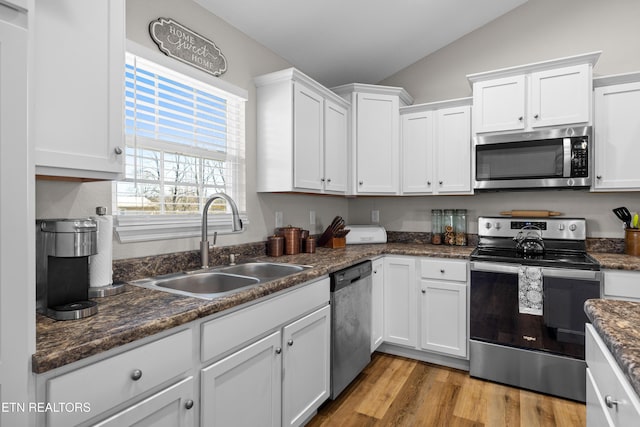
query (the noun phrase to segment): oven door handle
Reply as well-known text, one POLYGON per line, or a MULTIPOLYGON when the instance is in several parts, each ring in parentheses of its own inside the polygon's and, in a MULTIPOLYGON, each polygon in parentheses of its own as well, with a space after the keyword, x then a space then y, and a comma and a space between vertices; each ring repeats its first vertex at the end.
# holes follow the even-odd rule
POLYGON ((503 273, 518 274, 519 268, 519 264, 510 264, 487 262, 470 262, 470 269, 473 271, 481 271, 490 272, 503 273))

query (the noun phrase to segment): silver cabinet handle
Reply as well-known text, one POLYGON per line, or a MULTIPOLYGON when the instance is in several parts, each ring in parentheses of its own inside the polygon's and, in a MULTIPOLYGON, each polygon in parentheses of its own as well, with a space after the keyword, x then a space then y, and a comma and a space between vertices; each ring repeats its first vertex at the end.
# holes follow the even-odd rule
POLYGON ((118 146, 114 148, 114 151, 116 155, 120 155, 124 152, 123 151, 121 147, 118 146))
POLYGON ((325 182, 325 178, 321 178, 321 180, 320 178, 321 182, 325 182))
POLYGON ((185 408, 188 410, 192 409, 194 405, 194 401, 190 399, 185 402, 185 408))
POLYGON ((440 269, 440 273, 444 274, 445 273, 445 269, 440 269))
POLYGON ((607 407, 612 408, 615 406, 617 411, 617 408, 619 401, 615 400, 609 395, 607 395, 604 400, 607 407))
POLYGON ((601 175, 597 175, 596 177, 598 180, 602 179, 602 176, 601 175))
POLYGON ((293 346, 294 341, 291 339, 290 338, 287 342, 288 346, 293 346))
POLYGON ((427 185, 431 186, 429 185, 431 185, 431 181, 427 181, 427 185))
POLYGON ((424 294, 426 294, 426 290, 424 289, 423 289, 420 291, 424 294))
POLYGON ((523 116, 519 116, 518 119, 518 121, 523 121, 524 116, 523 118, 523 116))
POLYGON ((443 181, 439 181, 439 184, 442 185, 443 183, 443 181))
POLYGON ((534 117, 536 119, 540 118, 539 117, 539 114, 535 114, 534 117))
POLYGON ((328 177, 327 182, 330 183, 331 181, 330 177, 329 179, 328 177))
POLYGON ((133 381, 137 381, 141 379, 142 375, 142 371, 139 369, 135 369, 131 374, 131 378, 133 381))
POLYGON ((280 347, 278 347, 275 349, 275 353, 277 354, 281 354, 282 350, 280 347))
POLYGON ((363 185, 363 181, 359 181, 359 185, 363 185))

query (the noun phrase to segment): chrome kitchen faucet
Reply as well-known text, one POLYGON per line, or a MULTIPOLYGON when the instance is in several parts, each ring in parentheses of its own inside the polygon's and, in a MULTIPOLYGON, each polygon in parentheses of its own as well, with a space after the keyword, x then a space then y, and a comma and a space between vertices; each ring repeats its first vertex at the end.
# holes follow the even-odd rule
MULTIPOLYGON (((243 230, 243 225, 239 215, 238 209, 236 204, 231 197, 224 193, 217 193, 208 199, 204 206, 202 214, 202 227, 201 225, 202 235, 200 244, 201 256, 201 264, 202 268, 209 268, 208 261, 209 248, 208 235, 208 225, 207 221, 208 217, 208 211, 211 204, 216 199, 221 198, 227 201, 232 211, 232 232, 238 232, 243 230)), ((217 236, 217 232, 214 237, 214 246, 217 236)))

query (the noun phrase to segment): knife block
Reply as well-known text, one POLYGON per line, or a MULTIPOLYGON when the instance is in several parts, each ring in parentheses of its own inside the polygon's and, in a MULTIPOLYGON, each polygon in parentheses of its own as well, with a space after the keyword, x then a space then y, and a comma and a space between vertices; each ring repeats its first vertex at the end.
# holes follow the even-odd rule
POLYGON ((342 248, 346 247, 346 237, 331 237, 324 246, 328 248, 342 248))

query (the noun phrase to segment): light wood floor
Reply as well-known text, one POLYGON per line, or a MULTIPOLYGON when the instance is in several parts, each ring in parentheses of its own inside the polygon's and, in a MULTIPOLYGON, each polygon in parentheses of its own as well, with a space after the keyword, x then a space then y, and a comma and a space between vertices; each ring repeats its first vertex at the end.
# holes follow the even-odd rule
POLYGON ((583 404, 472 378, 466 372, 381 353, 374 353, 371 363, 341 395, 336 401, 327 401, 307 426, 311 427, 326 426, 461 426, 586 426, 586 410, 583 404))

